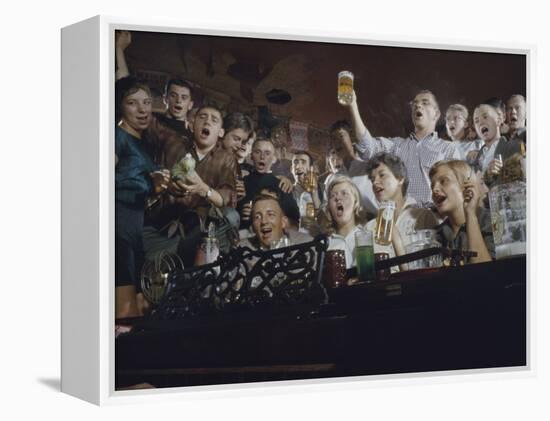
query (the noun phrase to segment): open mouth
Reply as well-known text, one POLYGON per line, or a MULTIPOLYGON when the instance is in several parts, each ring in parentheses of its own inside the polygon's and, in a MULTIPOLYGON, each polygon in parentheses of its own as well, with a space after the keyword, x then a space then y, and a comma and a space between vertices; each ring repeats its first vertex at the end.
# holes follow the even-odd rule
POLYGON ((446 196, 442 195, 433 195, 433 199, 436 206, 436 207, 440 207, 445 201, 447 198, 446 196))
POLYGON ((449 131, 454 132, 455 130, 455 126, 450 126, 449 129, 449 131))
POLYGON ((344 206, 342 204, 338 204, 336 207, 336 214, 339 218, 340 217, 343 215, 344 211, 344 206))
POLYGON ((421 118, 423 115, 422 111, 416 111, 415 113, 415 117, 417 118, 421 118))
POLYGON ((201 135, 205 137, 208 137, 210 135, 210 131, 209 128, 206 127, 201 130, 201 135))
POLYGON ((183 106, 179 105, 174 105, 174 109, 179 112, 183 110, 183 106))
POLYGON ((516 117, 512 117, 510 120, 511 123, 516 123, 518 120, 518 118, 516 117))
POLYGON ((141 124, 146 124, 148 120, 148 116, 143 116, 141 117, 136 117, 136 120, 141 124))
POLYGON ((481 130, 480 131, 482 135, 484 135, 488 133, 489 131, 490 130, 486 127, 481 127, 481 130))
POLYGON ((260 230, 260 231, 262 238, 268 238, 271 236, 272 232, 273 231, 271 227, 265 227, 260 230))

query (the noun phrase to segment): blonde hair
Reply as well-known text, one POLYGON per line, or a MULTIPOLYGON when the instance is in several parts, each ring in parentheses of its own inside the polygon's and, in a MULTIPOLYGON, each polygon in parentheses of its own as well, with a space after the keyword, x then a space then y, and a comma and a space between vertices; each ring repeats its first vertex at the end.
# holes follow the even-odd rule
POLYGON ((341 175, 339 175, 334 177, 334 178, 329 185, 327 191, 327 198, 326 203, 324 207, 324 212, 329 223, 333 227, 334 223, 329 207, 330 194, 333 188, 338 185, 343 184, 347 184, 350 186, 352 194, 355 200, 354 209, 355 222, 362 218, 363 209, 361 205, 361 200, 359 191, 357 187, 349 177, 341 175))
POLYGON ((452 160, 443 160, 436 163, 432 166, 430 170, 429 175, 430 181, 436 172, 439 167, 445 166, 449 167, 454 174, 461 185, 468 179, 472 181, 476 181, 478 179, 476 177, 472 178, 472 175, 475 175, 475 171, 473 169, 466 161, 460 160, 450 159, 452 160))
POLYGON ((453 104, 448 107, 446 112, 446 116, 452 111, 456 111, 462 114, 463 117, 467 122, 469 115, 468 109, 463 105, 461 104, 453 104))

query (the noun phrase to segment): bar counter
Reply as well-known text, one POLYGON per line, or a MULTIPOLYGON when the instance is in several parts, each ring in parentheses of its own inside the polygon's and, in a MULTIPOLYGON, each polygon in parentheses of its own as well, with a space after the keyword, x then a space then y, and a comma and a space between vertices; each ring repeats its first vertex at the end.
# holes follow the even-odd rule
POLYGON ((117 337, 115 347, 115 381, 117 389, 144 382, 160 387, 165 387, 368 375, 502 367, 520 367, 527 365, 527 307, 526 256, 517 257, 481 264, 412 271, 394 274, 386 281, 327 289, 328 302, 305 314, 290 308, 285 311, 243 312, 218 318, 164 321, 142 319, 136 322, 133 331, 117 337))

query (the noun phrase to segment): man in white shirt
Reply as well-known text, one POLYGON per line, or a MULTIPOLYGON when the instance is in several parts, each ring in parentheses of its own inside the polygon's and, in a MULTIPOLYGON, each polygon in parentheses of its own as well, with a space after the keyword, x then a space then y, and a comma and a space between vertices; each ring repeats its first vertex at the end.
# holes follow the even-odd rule
POLYGON ((361 118, 358 107, 355 91, 349 109, 352 123, 358 142, 355 146, 361 159, 368 160, 377 153, 384 152, 390 152, 403 160, 408 171, 410 182, 409 193, 418 203, 427 204, 432 202, 429 175, 430 168, 437 162, 447 159, 460 159, 460 154, 453 143, 440 139, 434 128, 441 115, 437 101, 433 93, 425 90, 419 92, 411 102, 411 116, 414 127, 414 131, 406 138, 386 138, 382 137, 376 138, 372 136, 361 118))

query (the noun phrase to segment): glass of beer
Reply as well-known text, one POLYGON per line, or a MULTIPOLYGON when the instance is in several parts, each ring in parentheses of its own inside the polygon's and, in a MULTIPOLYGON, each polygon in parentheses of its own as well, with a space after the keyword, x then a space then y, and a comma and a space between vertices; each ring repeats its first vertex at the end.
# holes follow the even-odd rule
POLYGON ((392 233, 394 221, 395 202, 391 201, 382 201, 380 205, 377 215, 375 229, 375 235, 374 239, 377 244, 383 245, 387 245, 391 244, 392 238, 392 233))
POLYGON ((325 262, 323 274, 324 283, 327 288, 337 288, 346 285, 346 267, 345 252, 342 250, 327 250, 325 257, 325 262))
POLYGON ((352 101, 353 95, 353 86, 354 76, 352 72, 348 71, 341 71, 338 75, 338 100, 340 104, 345 105, 350 105, 352 101))
POLYGON ((315 219, 315 210, 314 203, 310 202, 306 203, 306 217, 313 219, 315 219))
POLYGON ((312 167, 307 171, 305 181, 305 190, 310 193, 312 193, 317 187, 317 176, 313 167, 312 167))
POLYGON ((360 230, 355 233, 355 243, 356 241, 355 253, 358 277, 360 282, 372 282, 376 279, 373 238, 373 233, 370 231, 360 230))

